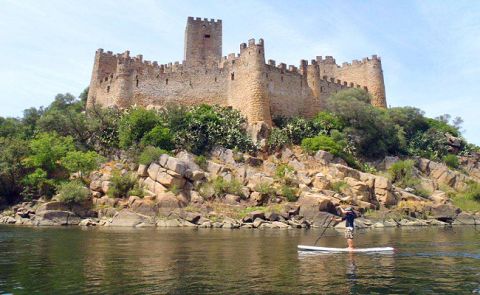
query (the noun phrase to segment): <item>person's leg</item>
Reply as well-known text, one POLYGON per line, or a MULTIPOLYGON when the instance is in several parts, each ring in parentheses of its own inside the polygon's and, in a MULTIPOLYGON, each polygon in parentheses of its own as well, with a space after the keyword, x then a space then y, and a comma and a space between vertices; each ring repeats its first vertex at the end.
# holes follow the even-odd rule
POLYGON ((354 244, 353 239, 347 239, 348 248, 351 249, 355 248, 354 247, 354 244))

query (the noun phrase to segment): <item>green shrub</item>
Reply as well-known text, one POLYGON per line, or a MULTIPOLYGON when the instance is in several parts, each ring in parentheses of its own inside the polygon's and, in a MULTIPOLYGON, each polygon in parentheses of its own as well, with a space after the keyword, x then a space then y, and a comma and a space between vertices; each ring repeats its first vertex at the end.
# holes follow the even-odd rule
POLYGON ((164 154, 169 154, 169 152, 160 148, 151 146, 147 146, 141 153, 139 156, 139 163, 144 165, 148 165, 158 160, 161 155, 164 154))
POLYGON ((174 141, 177 147, 193 152, 195 154, 203 154, 210 151, 215 146, 219 146, 231 149, 237 149, 240 151, 255 151, 255 146, 246 131, 246 119, 242 116, 238 110, 217 106, 201 105, 188 108, 179 113, 175 108, 171 115, 167 110, 163 114, 168 122, 175 122, 176 125, 169 125, 169 127, 174 133, 174 141), (169 118, 172 114, 175 118, 169 118), (178 115, 182 113, 183 117, 178 115))
POLYGON ((83 176, 88 175, 91 171, 95 170, 104 159, 104 158, 99 155, 93 151, 81 152, 83 151, 71 151, 66 154, 66 156, 61 159, 61 165, 67 169, 71 173, 80 172, 80 176, 83 180, 83 176))
POLYGON ((268 196, 272 197, 275 196, 275 190, 271 184, 267 182, 260 182, 255 186, 254 190, 264 196, 268 196))
POLYGON ((448 154, 448 149, 449 145, 444 133, 435 129, 430 129, 425 132, 418 132, 409 142, 407 149, 410 155, 418 156, 436 161, 440 160, 448 154))
POLYGON ((126 149, 135 144, 138 144, 144 136, 146 134, 156 127, 160 122, 160 118, 155 111, 151 110, 147 110, 143 108, 135 108, 128 110, 128 112, 121 117, 119 124, 119 129, 118 134, 120 147, 126 149))
POLYGON ((419 180, 414 178, 414 160, 405 160, 403 161, 398 161, 393 164, 388 170, 389 175, 392 182, 399 186, 404 188, 407 187, 413 187, 420 182, 419 180))
POLYGON ((307 138, 303 139, 301 145, 304 150, 309 153, 314 153, 319 150, 323 150, 329 152, 335 156, 339 156, 342 152, 342 147, 329 136, 325 135, 321 135, 311 138, 307 138))
POLYGON ((462 193, 466 198, 471 199, 476 201, 480 201, 480 183, 476 182, 469 182, 466 190, 463 192, 462 193))
POLYGON ((444 163, 450 168, 453 169, 457 169, 459 166, 459 161, 457 156, 452 154, 447 154, 443 159, 444 163))
POLYGON ((206 170, 208 165, 207 159, 204 155, 200 155, 195 157, 194 161, 201 169, 206 170))
POLYGON ((64 137, 60 136, 55 133, 42 133, 30 142, 30 147, 31 153, 24 161, 27 167, 36 168, 40 168, 44 170, 48 173, 51 173, 58 169, 60 160, 67 155, 67 153, 74 151, 75 149, 72 137, 64 137))
POLYGON ((281 188, 281 192, 282 196, 286 198, 288 202, 295 202, 298 198, 297 194, 297 190, 294 188, 284 184, 281 188))
POLYGON ((279 165, 278 165, 275 171, 275 176, 278 178, 282 179, 286 176, 284 175, 291 173, 295 171, 294 168, 293 168, 287 164, 281 164, 279 165))
POLYGON ((129 196, 136 196, 142 198, 145 196, 145 192, 144 192, 143 188, 142 188, 137 184, 139 183, 135 183, 135 184, 132 189, 129 190, 127 194, 129 196))
POLYGON ((388 154, 394 154, 405 149, 405 139, 401 127, 394 123, 388 115, 388 110, 377 108, 369 104, 370 96, 366 91, 359 89, 346 89, 338 92, 327 99, 327 110, 335 114, 345 125, 343 131, 352 142, 356 149, 356 153, 366 158, 377 158, 382 157, 388 154))
POLYGON ((238 180, 234 179, 230 180, 231 181, 225 180, 222 176, 221 178, 220 176, 215 178, 212 182, 214 191, 216 196, 218 197, 222 196, 226 194, 230 194, 242 196, 242 185, 238 180))
POLYGON ((89 189, 85 187, 85 186, 82 182, 74 180, 74 181, 67 182, 62 184, 58 187, 58 197, 57 197, 59 201, 67 204, 80 203, 88 199, 89 193, 89 189))
POLYGON ((173 136, 169 128, 164 127, 160 126, 156 126, 142 137, 141 142, 144 146, 150 145, 166 150, 170 150, 174 149, 173 136))
POLYGON ((174 195, 178 195, 181 191, 181 187, 180 189, 177 185, 172 185, 174 186, 170 187, 169 191, 173 193, 174 195))
POLYGON ((312 121, 314 130, 315 130, 316 134, 317 135, 321 134, 330 135, 332 130, 336 130, 341 131, 345 127, 344 124, 340 118, 331 112, 323 111, 317 114, 312 121))
POLYGON ((343 193, 343 191, 348 188, 349 188, 349 185, 344 181, 338 181, 336 182, 332 182, 330 185, 332 190, 338 193, 343 193))
POLYGON ((292 143, 291 142, 286 131, 282 129, 276 128, 272 128, 272 129, 268 138, 267 143, 269 150, 279 150, 288 145, 292 143))
POLYGON ((424 198, 427 198, 431 196, 432 192, 426 189, 420 187, 416 187, 415 189, 414 187, 415 191, 414 194, 418 196, 420 196, 424 198))
POLYGON ((53 196, 56 190, 56 183, 55 179, 49 179, 46 171, 40 168, 36 168, 32 173, 26 175, 22 180, 22 184, 24 185, 24 189, 21 193, 23 197, 30 200, 36 197, 43 196, 49 198, 53 196))
POLYGON ((119 171, 114 171, 110 180, 111 184, 107 192, 108 196, 115 198, 124 198, 128 197, 129 191, 133 189, 137 183, 136 177, 130 172, 126 173, 122 175, 119 171))

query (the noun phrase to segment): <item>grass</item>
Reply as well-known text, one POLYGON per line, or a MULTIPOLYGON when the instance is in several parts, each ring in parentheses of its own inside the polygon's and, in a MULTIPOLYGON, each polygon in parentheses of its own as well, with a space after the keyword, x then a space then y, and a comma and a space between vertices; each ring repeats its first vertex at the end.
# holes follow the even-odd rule
POLYGON ((261 195, 266 196, 274 196, 275 194, 275 189, 273 188, 273 184, 271 184, 267 182, 260 182, 262 183, 258 183, 255 187, 254 190, 260 193, 261 195))
POLYGON ((453 197, 452 200, 453 204, 459 208, 463 211, 472 212, 479 212, 480 210, 480 202, 473 199, 468 196, 460 194, 460 195, 453 197))
POLYGON ((201 169, 206 170, 207 168, 207 159, 204 155, 200 155, 195 157, 194 161, 201 169))
POLYGON ((286 164, 281 164, 279 165, 278 165, 275 171, 275 176, 280 179, 283 179, 286 175, 287 174, 294 172, 294 168, 286 164))
POLYGON ((388 170, 390 180, 397 185, 403 188, 408 187, 413 187, 419 183, 419 180, 415 178, 413 174, 414 164, 414 160, 405 160, 403 161, 398 161, 393 164, 388 170))
POLYGON ((297 192, 296 188, 291 187, 285 184, 281 186, 281 192, 282 196, 286 198, 288 202, 294 202, 298 200, 297 192))
POLYGON ((344 181, 338 181, 336 182, 332 182, 331 185, 330 184, 332 190, 338 193, 342 193, 343 191, 349 187, 349 185, 344 181))

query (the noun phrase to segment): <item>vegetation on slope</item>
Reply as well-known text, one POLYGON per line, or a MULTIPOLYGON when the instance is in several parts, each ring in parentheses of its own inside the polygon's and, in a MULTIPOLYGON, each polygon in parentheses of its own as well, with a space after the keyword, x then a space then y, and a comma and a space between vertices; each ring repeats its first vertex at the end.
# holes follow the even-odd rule
MULTIPOLYGON (((69 94, 59 94, 48 107, 26 109, 22 118, 0 118, 0 204, 10 204, 23 200, 29 200, 44 196, 48 198, 57 193, 68 202, 78 202, 84 198, 82 186, 88 185, 87 175, 98 167, 99 163, 105 160, 125 156, 145 164, 152 162, 159 154, 177 149, 184 149, 199 155, 198 160, 216 145, 245 152, 255 152, 258 148, 246 133, 246 119, 235 109, 204 105, 192 107, 170 106, 158 111, 135 108, 125 110, 97 108, 84 109, 88 89, 77 98, 69 94), (72 184, 67 185, 72 174, 76 174, 78 179, 72 184)), ((370 97, 366 92, 358 89, 349 89, 335 94, 329 99, 326 109, 311 119, 299 118, 275 118, 275 125, 267 141, 267 147, 273 151, 292 144, 301 145, 306 152, 312 153, 324 149, 343 159, 352 167, 366 169, 363 160, 378 159, 388 155, 419 156, 439 161, 443 160, 451 167, 459 166, 456 157, 450 153, 446 134, 460 138, 459 125, 462 121, 458 118, 450 125, 448 115, 433 119, 425 117, 423 111, 410 107, 379 109, 369 105, 370 97)), ((121 195, 135 188, 129 180, 119 179, 116 194, 121 195)), ((460 153, 467 153, 479 148, 460 139, 460 153)), ((214 193, 228 193, 236 187, 216 183, 214 193)), ((292 195, 286 187, 285 195, 292 195)))

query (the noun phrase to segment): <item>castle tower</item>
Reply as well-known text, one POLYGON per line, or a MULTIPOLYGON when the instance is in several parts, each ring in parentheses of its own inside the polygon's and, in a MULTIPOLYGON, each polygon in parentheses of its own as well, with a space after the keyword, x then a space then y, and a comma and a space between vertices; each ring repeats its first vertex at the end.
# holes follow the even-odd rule
POLYGON ((188 17, 185 33, 185 45, 184 56, 187 66, 211 66, 218 63, 222 56, 222 21, 211 19, 212 20, 198 18, 188 17))
POLYGON ((131 65, 132 61, 129 55, 129 51, 126 51, 121 58, 118 59, 116 74, 117 79, 115 87, 114 104, 115 105, 121 108, 126 108, 130 107, 133 103, 133 70, 131 65))
POLYGON ((372 96, 372 105, 376 107, 387 108, 384 80, 382 67, 380 58, 375 55, 373 55, 371 60, 367 63, 366 67, 367 85, 368 91, 372 96))
POLYGON ((316 113, 325 108, 325 103, 324 98, 321 93, 320 76, 320 69, 319 65, 316 60, 312 60, 310 65, 306 65, 307 61, 302 61, 305 65, 306 69, 306 73, 305 73, 307 81, 308 86, 311 90, 312 98, 311 104, 306 104, 304 112, 307 117, 313 117, 316 113))
POLYGON ((271 126, 272 124, 272 119, 270 111, 270 102, 267 89, 266 70, 263 39, 259 39, 258 43, 255 43, 255 39, 250 39, 248 45, 243 42, 240 46, 240 55, 235 65, 231 68, 228 91, 228 104, 234 108, 240 110, 247 118, 250 123, 262 121, 271 126))

